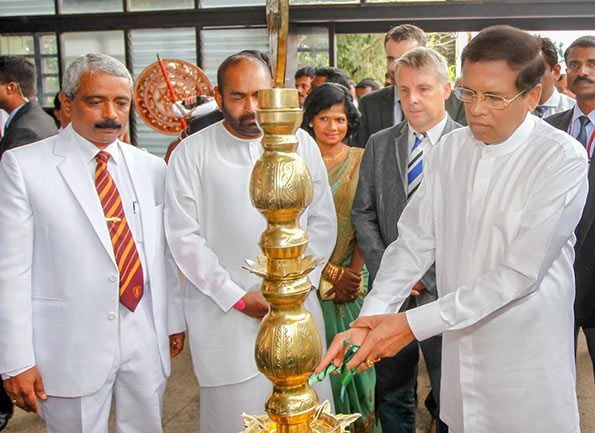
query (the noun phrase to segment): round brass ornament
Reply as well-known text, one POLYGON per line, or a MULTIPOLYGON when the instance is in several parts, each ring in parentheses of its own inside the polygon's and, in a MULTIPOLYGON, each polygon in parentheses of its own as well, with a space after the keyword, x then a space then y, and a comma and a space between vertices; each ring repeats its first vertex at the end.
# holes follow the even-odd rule
MULTIPOLYGON (((183 129, 179 118, 174 113, 171 108, 173 101, 166 82, 158 62, 154 62, 143 70, 135 82, 134 89, 134 102, 136 110, 145 123, 158 132, 169 135, 178 135, 183 129)), ((206 74, 197 66, 183 60, 165 59, 163 61, 170 81, 178 99, 199 95, 213 96, 213 88, 206 74)))

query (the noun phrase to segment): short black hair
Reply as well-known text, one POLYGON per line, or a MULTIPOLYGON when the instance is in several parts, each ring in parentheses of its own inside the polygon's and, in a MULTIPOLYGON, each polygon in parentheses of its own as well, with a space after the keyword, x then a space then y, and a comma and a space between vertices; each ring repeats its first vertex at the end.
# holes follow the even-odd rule
POLYGON ((350 78, 345 72, 338 68, 334 67, 322 66, 317 66, 314 71, 314 76, 321 76, 326 78, 326 82, 336 83, 342 85, 348 89, 350 88, 350 78))
POLYGON ((336 83, 327 82, 314 89, 304 102, 304 114, 302 128, 308 131, 313 138, 315 138, 313 127, 310 126, 313 118, 319 113, 324 110, 330 109, 334 105, 339 104, 343 104, 348 121, 348 127, 346 139, 350 137, 357 132, 360 122, 360 114, 355 106, 351 95, 348 89, 344 86, 336 83))
POLYGON ((302 77, 306 76, 312 78, 314 77, 314 68, 309 66, 307 66, 297 70, 294 76, 295 81, 296 80, 302 77))
POLYGON ((540 36, 536 36, 538 40, 541 44, 541 50, 543 57, 546 62, 552 70, 558 63, 558 53, 556 48, 553 42, 549 38, 540 36))
POLYGON ((535 37, 519 29, 505 25, 498 25, 489 27, 481 31, 464 49, 461 56, 461 63, 464 69, 466 61, 472 62, 504 60, 512 70, 518 71, 515 85, 519 91, 530 90, 540 83, 545 71, 545 67, 541 55, 541 45, 535 37))
POLYGON ((36 69, 34 64, 29 60, 22 56, 0 55, 0 82, 4 84, 12 82, 17 82, 24 96, 28 98, 32 98, 36 96, 37 92, 36 79, 36 69))
POLYGON ((356 89, 361 88, 370 88, 373 90, 378 90, 380 87, 379 83, 374 79, 372 78, 363 78, 355 87, 356 89))
POLYGON ((54 109, 56 110, 60 110, 61 108, 61 103, 59 99, 59 95, 60 93, 59 91, 55 96, 53 101, 54 105, 54 109))
POLYGON ((426 46, 427 41, 423 30, 415 25, 409 24, 403 24, 395 27, 389 30, 385 36, 384 41, 385 47, 389 39, 391 39, 396 42, 411 40, 417 41, 419 46, 426 46))
POLYGON ((570 46, 566 49, 564 53, 564 58, 566 62, 571 50, 576 47, 586 48, 595 47, 595 36, 589 35, 580 37, 572 42, 570 46))
POLYGON ((222 94, 224 85, 224 77, 226 72, 229 67, 233 66, 243 60, 255 60, 265 68, 271 78, 272 76, 271 66, 269 56, 262 52, 255 50, 245 50, 227 57, 220 65, 217 71, 217 84, 219 89, 219 93, 222 94))

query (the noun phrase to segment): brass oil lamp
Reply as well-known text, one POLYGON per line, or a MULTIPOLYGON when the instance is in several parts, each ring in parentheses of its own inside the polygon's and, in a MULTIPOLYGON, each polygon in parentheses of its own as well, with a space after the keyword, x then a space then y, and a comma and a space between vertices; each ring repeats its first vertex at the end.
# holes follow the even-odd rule
POLYGON ((267 227, 258 241, 264 256, 259 256, 257 261, 247 260, 247 269, 263 278, 261 290, 271 309, 263 320, 256 340, 255 353, 257 368, 273 382, 273 389, 265 404, 266 415, 243 415, 246 427, 243 433, 293 433, 344 432, 346 427, 358 418, 360 414, 344 415, 332 415, 329 402, 320 403, 314 390, 307 383, 322 355, 321 336, 311 315, 304 307, 304 301, 312 289, 308 275, 323 259, 304 255, 308 242, 306 232, 299 226, 299 218, 312 200, 312 178, 304 161, 296 152, 298 141, 295 133, 301 124, 303 115, 296 89, 284 89, 288 25, 288 0, 267 0, 267 16, 275 74, 275 88, 259 91, 256 119, 264 134, 262 140, 264 153, 256 163, 251 176, 250 193, 252 204, 267 219, 267 227))

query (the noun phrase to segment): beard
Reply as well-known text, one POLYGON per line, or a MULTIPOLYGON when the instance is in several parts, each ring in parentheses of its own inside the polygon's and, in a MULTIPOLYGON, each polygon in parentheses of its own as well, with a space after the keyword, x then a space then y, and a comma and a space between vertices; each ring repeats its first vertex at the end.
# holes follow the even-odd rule
POLYGON ((229 127, 239 134, 239 135, 251 137, 260 137, 262 134, 261 130, 259 129, 255 119, 255 112, 246 114, 236 117, 226 109, 224 105, 222 105, 221 109, 223 116, 229 127))

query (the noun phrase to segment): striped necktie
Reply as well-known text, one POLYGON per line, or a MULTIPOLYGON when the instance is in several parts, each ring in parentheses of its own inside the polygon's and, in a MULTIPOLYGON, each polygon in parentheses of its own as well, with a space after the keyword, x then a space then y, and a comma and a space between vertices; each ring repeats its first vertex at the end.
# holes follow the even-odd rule
POLYGON ((418 188, 422 180, 423 162, 423 153, 422 148, 420 145, 425 134, 423 133, 421 137, 416 135, 415 141, 411 151, 408 166, 408 190, 407 199, 408 201, 418 188))
POLYGON ((539 105, 541 106, 537 106, 533 112, 533 114, 539 117, 539 118, 543 118, 546 111, 547 111, 548 107, 543 105, 539 105))
POLYGON ((107 164, 110 157, 109 152, 101 151, 96 155, 97 166, 95 173, 96 188, 101 202, 112 243, 120 275, 120 302, 130 310, 134 312, 143 294, 143 273, 139 255, 130 229, 126 220, 119 192, 107 168, 107 164))

